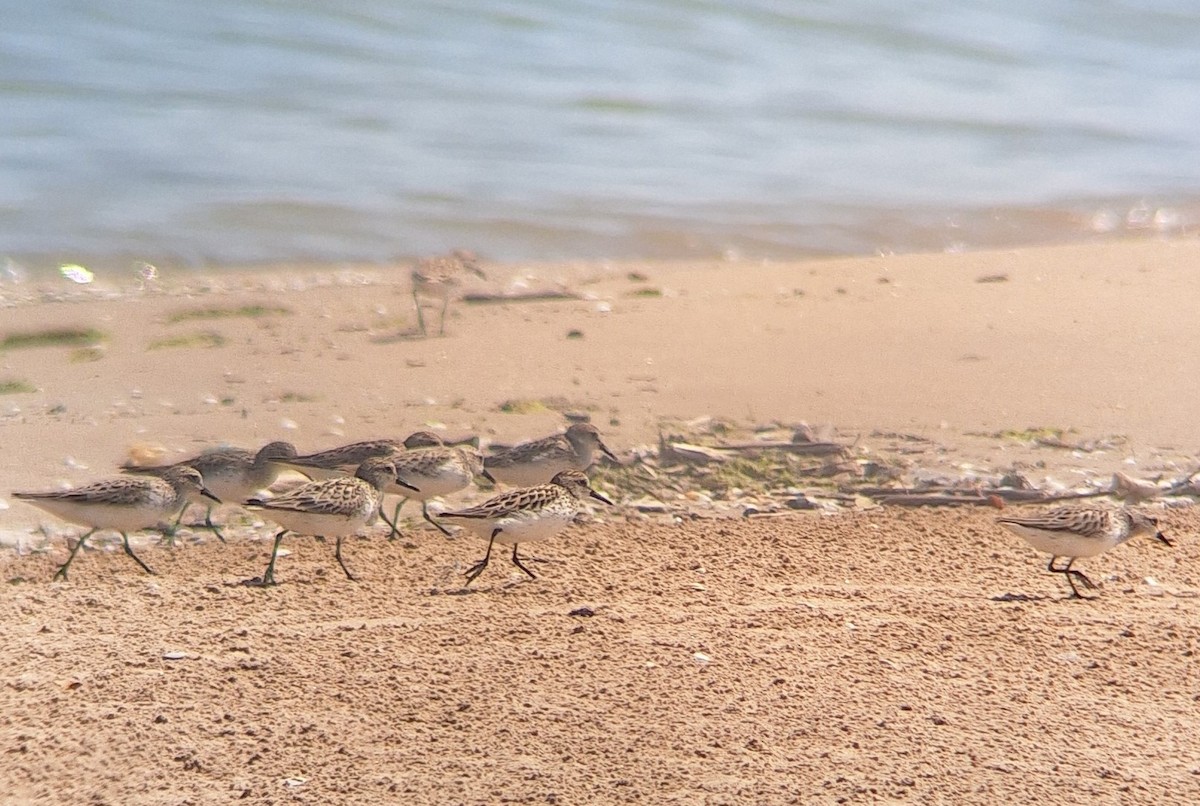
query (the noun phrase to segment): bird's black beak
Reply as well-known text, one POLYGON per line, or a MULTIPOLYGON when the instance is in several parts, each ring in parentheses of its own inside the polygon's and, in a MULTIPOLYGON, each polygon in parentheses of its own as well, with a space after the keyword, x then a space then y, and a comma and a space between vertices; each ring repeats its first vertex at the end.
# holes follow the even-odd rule
POLYGON ((419 488, 410 484, 406 482, 402 479, 397 476, 395 479, 395 483, 396 485, 415 492, 420 492, 419 488))
POLYGON ((598 446, 602 452, 606 456, 615 463, 619 465, 620 461, 612 451, 605 445, 601 442, 598 442, 598 446))
POLYGON ((1155 538, 1169 547, 1172 547, 1173 545, 1164 533, 1159 531, 1155 533, 1155 538))
POLYGON ((481 472, 482 477, 486 479, 493 484, 497 484, 496 480, 488 470, 485 467, 481 472))
POLYGON ((591 497, 598 500, 608 505, 613 505, 612 501, 603 495, 593 490, 589 492, 591 497))
POLYGON ((201 487, 200 494, 204 497, 210 499, 218 504, 222 503, 220 499, 214 494, 206 488, 201 487))

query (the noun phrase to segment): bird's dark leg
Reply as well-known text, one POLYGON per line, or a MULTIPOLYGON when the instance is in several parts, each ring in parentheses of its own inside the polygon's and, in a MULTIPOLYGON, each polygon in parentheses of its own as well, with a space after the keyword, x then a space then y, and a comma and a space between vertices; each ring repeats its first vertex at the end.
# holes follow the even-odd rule
POLYGON ((398 521, 398 515, 401 509, 408 499, 402 497, 394 509, 393 518, 389 521, 383 511, 382 506, 380 509, 380 516, 382 520, 390 526, 391 530, 388 540, 394 540, 399 537, 399 533, 397 525, 398 521))
POLYGON ((275 537, 271 557, 268 566, 261 579, 257 581, 252 581, 253 584, 257 584, 261 586, 269 586, 277 584, 274 577, 274 571, 278 549, 287 530, 285 529, 277 533, 275 537))
POLYGON ((420 299, 414 285, 413 296, 417 317, 419 330, 423 336, 427 334, 422 311, 420 299))
POLYGON ((518 544, 513 544, 512 562, 532 579, 537 579, 536 575, 531 572, 527 567, 520 562, 517 552, 518 544))
POLYGON ((205 517, 205 527, 209 529, 222 543, 227 543, 219 528, 212 522, 211 515, 213 511, 213 506, 208 506, 205 517))
POLYGON ((487 566, 490 559, 490 555, 494 542, 496 536, 501 533, 502 529, 498 528, 493 530, 484 558, 470 569, 466 573, 467 579, 465 584, 469 585, 474 579, 478 577, 487 566))
POLYGON ((1084 599, 1089 598, 1080 594, 1078 589, 1075 584, 1075 578, 1083 583, 1086 588, 1096 590, 1096 585, 1082 572, 1072 569, 1071 566, 1076 558, 1068 558, 1068 562, 1065 567, 1061 568, 1055 567, 1055 561, 1059 558, 1053 555, 1047 568, 1050 572, 1063 574, 1066 578, 1072 590, 1072 598, 1077 598, 1084 599))
POLYGON ((335 557, 349 581, 357 581, 356 577, 353 576, 346 566, 343 560, 341 550, 343 538, 342 536, 338 536, 336 540, 335 549, 335 557))
POLYGON ((427 501, 422 501, 422 513, 425 520, 432 524, 446 536, 451 537, 452 533, 442 525, 433 519, 430 515, 427 508, 427 501))
POLYGON ((445 320, 450 298, 449 292, 447 293, 443 300, 440 319, 439 333, 440 337, 445 335, 445 320))
POLYGON ((162 531, 162 535, 168 547, 174 547, 175 536, 186 512, 190 507, 190 501, 182 508, 173 523, 169 525, 162 531))
MULTIPOLYGON (((1072 570, 1071 567, 1076 558, 1071 558, 1063 572, 1068 575, 1069 580, 1073 578, 1078 580, 1083 583, 1085 587, 1091 590, 1097 590, 1097 586, 1082 572, 1077 570, 1072 570)), ((1080 598, 1088 598, 1080 596, 1076 590, 1076 595, 1080 598)))
POLYGON ((148 574, 153 575, 156 573, 139 558, 134 553, 130 545, 127 533, 122 532, 123 544, 124 552, 142 567, 142 569, 148 574))
POLYGON ((97 529, 93 528, 77 540, 77 542, 70 553, 67 561, 58 568, 53 578, 55 580, 62 579, 66 581, 69 567, 79 549, 83 546, 87 538, 91 536, 97 529))

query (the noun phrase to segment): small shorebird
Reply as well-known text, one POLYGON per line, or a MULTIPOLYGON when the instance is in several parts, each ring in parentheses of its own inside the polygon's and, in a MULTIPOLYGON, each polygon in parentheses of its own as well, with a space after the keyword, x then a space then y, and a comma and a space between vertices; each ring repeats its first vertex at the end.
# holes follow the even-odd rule
MULTIPOLYGON (((212 449, 186 460, 169 465, 149 466, 125 464, 120 467, 123 473, 161 477, 174 467, 191 466, 200 472, 208 489, 223 501, 240 502, 273 484, 283 468, 278 462, 297 456, 295 448, 290 442, 270 442, 256 453, 241 448, 225 447, 212 449)), ((210 518, 215 504, 208 501, 204 524, 224 543, 224 536, 210 518)), ((173 537, 174 529, 181 522, 186 510, 186 506, 181 510, 168 538, 173 537)))
POLYGON ((390 486, 384 491, 405 496, 395 507, 391 520, 381 513, 382 518, 391 528, 390 540, 399 535, 396 523, 400 511, 406 500, 413 499, 421 502, 423 518, 447 536, 451 534, 446 528, 430 517, 428 510, 428 499, 450 494, 469 487, 475 476, 483 473, 483 460, 478 451, 470 446, 451 447, 442 446, 413 449, 392 456, 399 479, 419 488, 418 492, 396 490, 390 486))
POLYGON ((76 554, 90 536, 98 530, 112 529, 122 534, 124 551, 148 573, 155 573, 132 551, 127 533, 156 526, 164 520, 175 516, 189 503, 203 497, 220 504, 218 497, 206 488, 200 472, 189 466, 173 466, 159 476, 121 477, 99 481, 73 489, 42 492, 15 492, 13 497, 26 501, 69 522, 92 528, 78 539, 66 562, 57 569, 54 579, 67 579, 68 569, 76 554))
POLYGON ((458 511, 441 513, 438 517, 461 521, 463 526, 488 539, 488 547, 483 559, 468 570, 466 584, 470 584, 488 566, 493 544, 513 545, 512 562, 531 578, 537 578, 518 558, 519 543, 545 540, 556 535, 573 522, 580 508, 580 502, 589 497, 610 505, 612 501, 591 488, 587 476, 577 469, 558 472, 549 484, 514 490, 496 496, 477 506, 458 511))
POLYGON ((997 522, 1024 538, 1035 549, 1051 554, 1048 571, 1065 575, 1073 593, 1073 598, 1083 598, 1075 584, 1076 579, 1089 589, 1095 590, 1096 586, 1085 574, 1071 567, 1076 558, 1096 556, 1142 533, 1152 536, 1168 546, 1173 545, 1159 529, 1157 519, 1133 509, 1088 506, 1063 506, 1048 511, 1040 515, 1027 517, 999 517, 997 522), (1055 567, 1055 561, 1061 557, 1068 559, 1063 568, 1055 567))
POLYGON ((409 449, 443 445, 441 438, 429 431, 417 431, 403 441, 386 438, 357 442, 314 453, 282 460, 277 463, 316 480, 328 479, 352 474, 368 458, 389 457, 409 449))
POLYGON ((468 250, 456 249, 447 255, 421 259, 411 273, 412 289, 419 327, 422 335, 428 335, 422 311, 421 297, 431 297, 442 300, 439 335, 444 335, 445 321, 448 306, 452 298, 457 297, 461 288, 463 275, 469 273, 486 280, 486 274, 479 268, 476 255, 468 250))
POLYGON ((596 427, 588 423, 577 423, 570 426, 566 432, 521 444, 485 458, 483 475, 490 480, 512 486, 522 487, 548 483, 556 473, 567 470, 583 471, 590 467, 597 449, 613 461, 618 462, 617 458, 604 444, 596 427))
POLYGON ((322 537, 336 537, 335 557, 348 579, 356 580, 343 562, 341 551, 343 537, 353 533, 366 524, 378 509, 384 487, 397 483, 395 465, 387 457, 371 457, 362 463, 355 475, 310 482, 274 498, 254 498, 244 502, 247 507, 263 510, 263 515, 283 528, 276 534, 269 564, 263 576, 253 583, 262 586, 275 585, 274 570, 278 550, 283 537, 289 532, 322 537))

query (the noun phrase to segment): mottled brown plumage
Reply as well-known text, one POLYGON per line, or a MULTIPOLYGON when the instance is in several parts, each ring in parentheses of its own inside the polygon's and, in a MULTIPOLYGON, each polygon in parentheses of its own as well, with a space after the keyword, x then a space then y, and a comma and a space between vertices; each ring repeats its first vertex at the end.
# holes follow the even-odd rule
POLYGON ((1099 555, 1139 534, 1148 534, 1170 547, 1170 540, 1159 530, 1157 519, 1135 509, 1094 506, 1069 505, 1055 508, 1035 516, 1006 516, 997 518, 997 522, 1024 538, 1033 548, 1051 554, 1048 571, 1064 574, 1076 598, 1082 598, 1075 584, 1076 579, 1090 589, 1096 589, 1095 585, 1085 574, 1071 567, 1076 558, 1099 555), (1064 568, 1055 568, 1055 561, 1060 557, 1069 558, 1064 568))
POLYGON ((355 580, 341 558, 342 538, 358 530, 374 515, 381 501, 384 488, 395 481, 395 464, 387 457, 371 457, 362 463, 353 477, 345 476, 310 482, 277 497, 268 499, 257 498, 246 501, 246 506, 262 510, 264 515, 283 527, 276 535, 269 564, 263 576, 254 583, 265 586, 275 584, 274 569, 279 546, 284 535, 290 531, 299 534, 336 538, 335 557, 348 579, 355 580))
POLYGON ((385 492, 394 492, 405 497, 397 504, 390 520, 383 514, 383 519, 392 529, 389 539, 394 539, 398 533, 396 522, 403 504, 409 499, 421 501, 423 518, 447 535, 451 534, 445 528, 430 517, 427 504, 429 499, 454 493, 469 486, 476 476, 482 473, 482 458, 477 450, 470 446, 449 447, 441 446, 409 450, 392 456, 398 479, 418 488, 418 492, 387 488, 385 492))
MULTIPOLYGON (((271 442, 256 452, 234 447, 222 447, 203 452, 186 460, 168 465, 149 466, 130 464, 122 465, 121 470, 127 474, 161 476, 173 467, 188 466, 195 468, 202 474, 207 488, 223 501, 237 504, 274 483, 283 467, 279 462, 296 457, 296 448, 289 442, 271 442)), ((211 519, 213 505, 209 502, 205 516, 205 524, 223 543, 225 538, 211 519)), ((169 539, 187 511, 185 506, 168 533, 169 539)))
POLYGON ((418 321, 418 325, 422 335, 427 335, 421 303, 421 297, 441 299, 442 303, 439 327, 439 335, 445 335, 445 320, 449 302, 459 294, 464 276, 469 273, 486 280, 486 275, 479 266, 477 258, 471 251, 459 249, 444 256, 423 258, 411 272, 413 295, 418 321))
POLYGON ((131 550, 127 532, 154 527, 177 514, 189 502, 203 497, 219 503, 219 498, 206 488, 201 473, 190 466, 174 466, 165 470, 161 476, 125 476, 103 480, 72 489, 13 493, 14 498, 27 501, 69 522, 91 527, 76 543, 65 563, 56 570, 55 579, 66 579, 69 567, 78 551, 93 533, 102 529, 112 529, 122 534, 124 551, 148 573, 154 572, 131 550))
POLYGON ((443 513, 438 517, 458 521, 465 527, 488 539, 488 547, 484 558, 467 572, 467 584, 473 581, 488 565, 493 544, 513 545, 512 562, 533 579, 537 577, 518 559, 517 547, 519 543, 544 540, 556 535, 572 522, 579 511, 579 501, 592 498, 611 505, 611 501, 591 488, 588 478, 581 471, 567 470, 555 475, 551 483, 502 493, 479 505, 458 511, 443 513))
POLYGON ((593 462, 594 453, 598 450, 615 462, 617 458, 604 444, 596 427, 588 423, 577 423, 569 427, 565 433, 553 435, 513 447, 484 459, 484 475, 494 481, 513 486, 530 486, 548 483, 557 473, 567 470, 585 471, 593 462))

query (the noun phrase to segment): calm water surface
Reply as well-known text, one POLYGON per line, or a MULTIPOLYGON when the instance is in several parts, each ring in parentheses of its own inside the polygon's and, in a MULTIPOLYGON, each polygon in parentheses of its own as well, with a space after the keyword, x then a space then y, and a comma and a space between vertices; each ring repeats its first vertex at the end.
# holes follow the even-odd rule
POLYGON ((1191 1, 933 0, 909 4, 869 0, 810 2, 647 0, 588 4, 551 0, 496 2, 43 0, 6 3, 0 34, 0 254, 34 271, 64 260, 118 268, 135 259, 195 266, 263 261, 380 261, 463 246, 500 259, 713 256, 775 257, 967 248, 1193 230, 1200 219, 1200 5, 1191 1))

